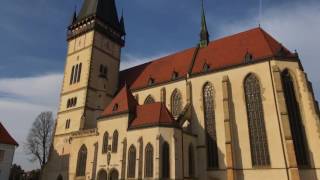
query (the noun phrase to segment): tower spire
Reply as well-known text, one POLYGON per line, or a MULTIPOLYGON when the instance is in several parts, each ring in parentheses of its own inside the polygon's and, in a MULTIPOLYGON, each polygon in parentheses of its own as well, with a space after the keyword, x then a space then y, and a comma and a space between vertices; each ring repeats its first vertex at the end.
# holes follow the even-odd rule
POLYGON ((122 8, 122 12, 120 20, 120 29, 121 27, 122 35, 125 36, 126 35, 125 24, 124 19, 123 10, 122 8))
POLYGON ((209 35, 207 27, 205 12, 204 5, 204 0, 201 0, 202 4, 201 9, 202 13, 201 18, 201 25, 200 42, 200 47, 207 47, 209 43, 209 35))

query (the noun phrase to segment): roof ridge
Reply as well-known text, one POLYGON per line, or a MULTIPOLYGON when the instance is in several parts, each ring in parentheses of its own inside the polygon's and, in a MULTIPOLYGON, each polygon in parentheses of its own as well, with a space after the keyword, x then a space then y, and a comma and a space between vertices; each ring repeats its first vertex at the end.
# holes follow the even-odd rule
MULTIPOLYGON (((257 29, 262 32, 262 35, 266 42, 267 46, 273 55, 273 53, 274 53, 270 43, 267 37, 266 38, 267 34, 269 37, 271 36, 260 27, 257 29)), ((273 39, 275 38, 271 37, 274 41, 280 45, 280 43, 273 39)))

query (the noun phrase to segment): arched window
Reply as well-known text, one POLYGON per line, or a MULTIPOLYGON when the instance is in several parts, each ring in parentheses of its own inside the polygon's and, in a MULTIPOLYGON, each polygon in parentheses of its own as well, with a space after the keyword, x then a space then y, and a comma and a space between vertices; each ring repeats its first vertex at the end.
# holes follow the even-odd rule
POLYGON ((127 174, 128 178, 133 178, 135 177, 136 163, 136 147, 135 149, 134 145, 131 145, 128 152, 128 170, 127 174))
POLYGON ((118 146, 118 132, 116 129, 113 134, 112 148, 112 152, 115 153, 117 152, 118 146))
POLYGON ((144 104, 150 104, 155 103, 155 100, 154 99, 150 94, 145 100, 144 104))
POLYGON ((305 167, 309 165, 308 147, 306 137, 304 126, 302 122, 301 113, 298 101, 296 95, 294 85, 292 78, 287 70, 285 70, 282 74, 282 78, 283 86, 285 97, 286 104, 289 118, 291 132, 295 150, 295 153, 297 161, 299 167, 305 167))
POLYGON ((171 96, 171 111, 173 116, 176 117, 179 115, 182 109, 182 97, 179 91, 177 89, 175 90, 174 91, 171 96))
POLYGON ((189 172, 189 176, 192 177, 194 176, 194 152, 193 145, 191 144, 189 145, 188 154, 188 159, 189 161, 188 166, 189 172))
POLYGON ((145 149, 145 177, 153 177, 153 148, 151 144, 149 143, 148 143, 145 149))
POLYGON ((259 81, 255 75, 251 74, 246 77, 244 82, 244 86, 246 103, 248 120, 248 124, 251 150, 252 164, 254 166, 266 166, 270 165, 270 160, 269 155, 268 144, 265 126, 263 107, 262 100, 261 90, 259 81))
POLYGON ((117 170, 115 169, 113 169, 110 174, 110 180, 118 180, 119 178, 119 174, 117 170))
POLYGON ((205 124, 206 136, 207 156, 207 164, 209 169, 216 168, 218 168, 219 165, 218 160, 218 150, 217 146, 216 129, 215 121, 214 100, 214 96, 213 87, 210 83, 206 83, 203 89, 203 97, 205 124))
POLYGON ((97 180, 107 180, 107 172, 104 170, 100 170, 98 174, 98 176, 97 180))
POLYGON ((76 176, 85 176, 86 170, 87 153, 87 149, 85 145, 83 145, 80 149, 78 153, 78 159, 77 163, 76 176))
POLYGON ((170 165, 169 148, 169 144, 166 142, 164 142, 162 148, 162 178, 170 178, 170 165))
POLYGON ((109 136, 108 132, 105 132, 103 138, 103 139, 102 153, 107 153, 108 149, 108 142, 109 136))

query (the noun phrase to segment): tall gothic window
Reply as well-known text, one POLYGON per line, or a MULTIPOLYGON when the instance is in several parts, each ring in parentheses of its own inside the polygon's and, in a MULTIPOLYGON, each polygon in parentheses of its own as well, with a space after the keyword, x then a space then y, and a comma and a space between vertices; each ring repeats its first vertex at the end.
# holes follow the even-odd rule
POLYGON ((112 152, 115 153, 117 152, 118 146, 118 132, 116 129, 113 134, 112 148, 112 152))
POLYGON ((136 148, 132 145, 131 145, 128 152, 128 170, 127 174, 128 178, 133 178, 135 177, 136 163, 136 148))
POLYGON ((179 115, 182 109, 182 97, 179 91, 177 89, 172 93, 171 100, 171 111, 173 116, 176 117, 179 115))
POLYGON ((103 138, 103 139, 102 153, 107 153, 108 149, 108 142, 109 136, 108 132, 105 132, 103 138))
POLYGON ((214 104, 214 96, 213 87, 210 82, 204 85, 203 92, 203 96, 205 124, 206 136, 207 156, 207 164, 209 169, 216 168, 218 168, 219 164, 218 163, 218 151, 216 133, 215 117, 214 104))
POLYGON ((72 84, 80 82, 82 67, 82 63, 79 64, 75 65, 72 67, 72 68, 70 80, 70 84, 72 84))
POLYGON ((246 77, 244 82, 244 86, 246 103, 248 120, 248 124, 250 141, 251 153, 252 161, 252 165, 257 167, 266 166, 270 165, 270 161, 269 154, 267 136, 265 126, 264 114, 263 110, 262 97, 260 83, 256 76, 251 74, 246 77))
POLYGON ((150 94, 145 100, 144 104, 150 104, 155 103, 155 100, 154 99, 150 94))
POLYGON ((169 148, 169 144, 166 142, 164 142, 162 148, 162 178, 170 178, 170 165, 169 148))
POLYGON ((153 177, 153 148, 151 144, 149 143, 148 143, 145 149, 145 177, 153 177))
POLYGON ((285 70, 282 74, 282 78, 283 86, 287 108, 289 119, 292 137, 294 145, 296 158, 297 160, 298 166, 302 167, 309 166, 308 148, 305 131, 302 121, 302 116, 301 118, 299 103, 298 103, 292 78, 287 70, 285 70))
POLYGON ((78 153, 78 157, 77 166, 76 175, 79 176, 85 176, 86 170, 87 153, 87 149, 85 145, 83 145, 80 149, 78 153))
POLYGON ((192 177, 194 176, 194 153, 193 146, 194 145, 190 144, 188 150, 188 159, 189 161, 188 166, 189 172, 189 176, 192 177))

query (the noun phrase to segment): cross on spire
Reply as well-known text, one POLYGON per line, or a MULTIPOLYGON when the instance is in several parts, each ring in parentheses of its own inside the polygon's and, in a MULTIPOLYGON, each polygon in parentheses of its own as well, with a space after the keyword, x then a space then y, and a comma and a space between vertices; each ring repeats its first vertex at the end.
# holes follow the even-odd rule
POLYGON ((200 42, 200 47, 207 47, 209 43, 209 34, 207 26, 205 13, 204 4, 204 0, 201 0, 202 4, 201 8, 202 10, 201 21, 201 25, 200 42))

